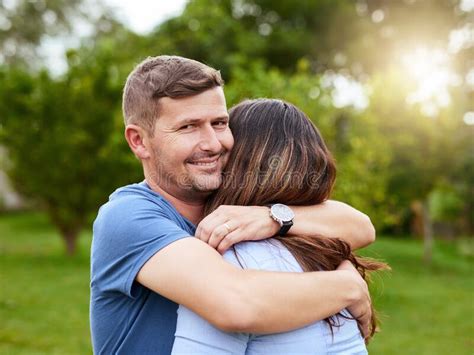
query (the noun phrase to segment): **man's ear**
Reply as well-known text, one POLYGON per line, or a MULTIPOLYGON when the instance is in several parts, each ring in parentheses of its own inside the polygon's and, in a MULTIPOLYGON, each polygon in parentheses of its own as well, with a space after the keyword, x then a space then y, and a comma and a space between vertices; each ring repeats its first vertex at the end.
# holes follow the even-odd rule
POLYGON ((142 160, 148 159, 150 157, 148 141, 148 134, 143 128, 138 126, 134 124, 130 124, 125 127, 125 137, 131 150, 132 150, 136 157, 142 160))

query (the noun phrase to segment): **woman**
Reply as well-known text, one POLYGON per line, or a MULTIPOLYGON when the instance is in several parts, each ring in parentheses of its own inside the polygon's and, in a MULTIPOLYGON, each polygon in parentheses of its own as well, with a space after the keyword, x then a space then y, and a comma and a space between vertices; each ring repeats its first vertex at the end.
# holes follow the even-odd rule
MULTIPOLYGON (((269 205, 275 203, 298 205, 312 205, 320 203, 328 199, 335 180, 336 170, 332 157, 318 131, 305 114, 294 106, 280 100, 261 99, 244 101, 230 110, 230 125, 235 139, 235 143, 225 171, 222 186, 209 200, 206 206, 206 215, 221 205, 269 205)), ((222 332, 188 309, 180 305, 173 354, 325 354, 330 353, 367 354, 366 348, 357 323, 346 310, 342 310, 339 314, 297 330, 278 334, 265 335, 222 332)), ((290 234, 282 237, 277 236, 264 241, 239 243, 224 254, 225 259, 239 267, 275 271, 297 272, 323 270, 334 270, 343 260, 350 259, 365 279, 365 272, 385 268, 385 264, 371 260, 355 257, 351 252, 349 245, 344 241, 315 236, 294 236, 290 234)), ((376 320, 373 315, 371 337, 375 331, 376 320)))

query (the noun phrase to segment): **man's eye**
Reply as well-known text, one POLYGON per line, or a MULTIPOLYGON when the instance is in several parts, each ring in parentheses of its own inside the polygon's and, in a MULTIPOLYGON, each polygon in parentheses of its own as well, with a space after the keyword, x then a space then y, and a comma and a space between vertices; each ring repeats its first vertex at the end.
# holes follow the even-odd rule
POLYGON ((214 125, 219 127, 223 127, 227 126, 228 122, 226 121, 218 121, 214 122, 214 125))
POLYGON ((189 125, 185 125, 180 128, 180 130, 187 130, 195 128, 195 124, 187 124, 189 125))

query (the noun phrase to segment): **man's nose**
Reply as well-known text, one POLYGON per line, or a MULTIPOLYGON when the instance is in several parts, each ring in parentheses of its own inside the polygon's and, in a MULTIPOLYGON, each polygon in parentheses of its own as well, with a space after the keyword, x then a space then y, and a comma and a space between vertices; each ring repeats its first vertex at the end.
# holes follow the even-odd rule
POLYGON ((208 126, 202 129, 204 130, 201 132, 201 136, 200 147, 203 151, 207 151, 215 153, 219 153, 222 149, 222 145, 220 141, 216 132, 212 126, 208 126))

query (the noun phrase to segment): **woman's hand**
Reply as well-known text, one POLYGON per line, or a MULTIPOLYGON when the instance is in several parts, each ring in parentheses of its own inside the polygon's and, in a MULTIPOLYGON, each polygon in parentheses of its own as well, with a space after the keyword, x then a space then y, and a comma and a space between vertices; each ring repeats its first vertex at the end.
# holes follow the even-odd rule
MULTIPOLYGON (((330 238, 339 238, 349 243, 353 250, 366 246, 375 240, 375 230, 369 217, 346 204, 336 201, 326 201, 318 205, 310 206, 289 206, 295 213, 294 224, 290 230, 291 234, 298 235, 318 235, 330 238)), ((277 234, 280 229, 280 225, 270 217, 270 208, 263 206, 244 206, 222 205, 202 220, 198 225, 195 236, 208 244, 222 253, 235 244, 241 241, 266 239, 277 234)))
POLYGON ((268 238, 276 234, 280 228, 279 224, 270 217, 270 208, 263 206, 236 206, 222 205, 202 220, 198 225, 195 235, 197 238, 207 243, 221 253, 223 253, 233 245, 244 240, 259 240, 268 238))

